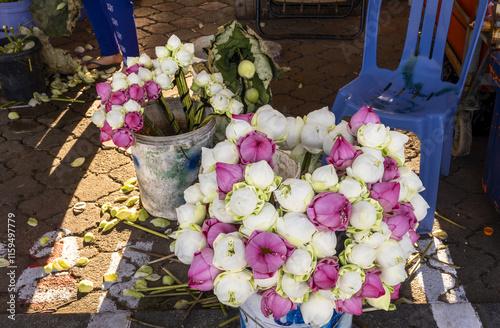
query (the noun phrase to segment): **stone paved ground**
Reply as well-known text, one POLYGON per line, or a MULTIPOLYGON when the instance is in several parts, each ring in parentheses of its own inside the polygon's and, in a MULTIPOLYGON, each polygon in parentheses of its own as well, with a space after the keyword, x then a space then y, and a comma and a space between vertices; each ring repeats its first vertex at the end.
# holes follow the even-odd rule
MULTIPOLYGON (((86 101, 82 104, 51 102, 32 108, 17 108, 21 119, 14 121, 8 119, 6 110, 0 110, 0 178, 1 222, 7 222, 9 212, 15 215, 18 299, 17 313, 47 309, 60 306, 56 313, 100 313, 70 326, 90 327, 103 321, 110 312, 128 314, 139 309, 136 315, 143 320, 177 328, 183 316, 169 311, 166 315, 143 312, 170 309, 172 305, 163 301, 135 300, 121 296, 121 290, 133 284, 132 273, 141 265, 154 258, 126 248, 127 245, 160 254, 169 254, 167 240, 121 225, 108 233, 101 234, 97 228, 100 221, 99 208, 104 202, 115 199, 123 182, 135 174, 129 153, 101 145, 97 128, 91 124, 90 117, 98 103, 95 88, 81 89, 77 87, 68 95, 86 101), (86 268, 74 268, 65 273, 43 278, 41 267, 49 258, 62 257, 71 262, 82 255, 92 260, 86 268), (93 280, 95 291, 87 295, 77 295, 76 286, 81 279, 93 280), (115 284, 103 283, 101 276, 107 272, 117 272, 121 279, 115 284), (83 243, 82 235, 87 232, 93 232, 97 240, 92 244, 83 243), (72 206, 78 202, 86 202, 84 213, 73 213, 72 206), (82 167, 74 168, 69 164, 78 157, 86 157, 82 167), (53 237, 48 246, 42 247, 37 240, 44 235, 53 237), (36 217, 39 223, 36 229, 27 225, 28 217, 36 217)), ((432 249, 433 254, 453 262, 461 268, 454 271, 431 260, 425 260, 426 265, 402 287, 402 295, 416 303, 426 304, 463 302, 467 300, 473 303, 486 328, 500 325, 491 314, 495 308, 476 304, 500 303, 500 286, 498 279, 500 254, 499 217, 480 186, 487 141, 486 137, 475 137, 470 155, 452 160, 451 174, 447 177, 441 177, 437 211, 467 228, 463 230, 442 220, 436 220, 435 227, 448 231, 449 237, 444 243, 448 250, 432 249), (484 226, 494 227, 493 236, 483 235, 484 226), (432 294, 432 289, 445 291, 442 295, 432 294)), ((280 39, 282 49, 278 64, 292 68, 280 80, 272 84, 274 107, 288 115, 302 115, 319 108, 332 105, 338 89, 356 77, 361 67, 363 36, 353 41, 280 39)), ((235 18, 233 1, 178 0, 174 1, 144 0, 134 2, 141 50, 153 56, 155 46, 165 43, 173 32, 185 42, 215 33, 219 26, 235 18)), ((378 58, 380 67, 396 68, 404 41, 408 7, 406 2, 393 1, 384 5, 378 58)), ((433 323, 429 308, 404 304, 395 315, 377 312, 361 316, 360 320, 372 327, 387 327, 392 321, 402 327, 414 325, 405 321, 405 316, 411 313, 424 319, 422 327, 430 327, 433 323)), ((79 22, 71 38, 54 39, 53 44, 75 53, 75 47, 89 43, 97 47, 89 21, 79 22)), ((287 29, 301 29, 312 24, 331 31, 337 24, 354 30, 359 22, 359 10, 348 18, 331 22, 302 20, 285 23, 287 29)), ((219 313, 196 312, 185 326, 198 328, 197 319, 208 318, 201 327, 211 327, 224 320, 219 313)), ((0 313, 4 315, 9 294, 7 278, 0 280, 0 313)), ((418 141, 413 137, 407 151, 412 167, 418 169, 418 141)), ((43 328, 60 320, 65 323, 65 317, 36 316, 43 328)), ((0 230, 0 257, 5 257, 7 232, 6 223, 0 230)), ((174 262, 164 264, 185 281, 186 268, 174 262)), ((266 22, 268 31, 281 33, 285 28, 277 22, 266 22)), ((21 317, 18 327, 31 325, 31 318, 21 317)), ((424 235, 420 247, 429 243, 430 237, 424 235)), ((255 21, 242 20, 251 27, 255 29, 255 21)), ((96 49, 83 54, 99 55, 96 49)), ((0 269, 0 275, 8 274, 5 269, 0 269)), ((71 322, 81 317, 72 315, 71 322)))

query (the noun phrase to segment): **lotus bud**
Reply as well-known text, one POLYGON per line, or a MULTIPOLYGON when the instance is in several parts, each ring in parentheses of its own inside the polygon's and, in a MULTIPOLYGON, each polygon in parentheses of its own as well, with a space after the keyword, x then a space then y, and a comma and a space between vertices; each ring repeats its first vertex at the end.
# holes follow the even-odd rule
POLYGON ((83 280, 79 282, 78 289, 80 293, 88 293, 92 291, 93 289, 93 284, 91 281, 87 280, 83 280))
POLYGON ((359 178, 366 183, 375 183, 381 181, 384 173, 385 168, 383 164, 383 160, 381 161, 376 157, 366 153, 360 155, 353 161, 352 166, 347 168, 347 173, 349 176, 359 178))
POLYGON ((89 259, 84 257, 85 258, 81 258, 77 260, 76 265, 80 267, 84 267, 85 266, 89 263, 89 259))
POLYGON ((139 67, 138 75, 141 80, 146 82, 152 80, 153 78, 153 74, 149 69, 141 67, 139 67))
POLYGON ((84 241, 87 243, 91 243, 95 238, 93 234, 89 232, 84 235, 84 241))
POLYGON ((53 263, 48 263, 48 264, 44 266, 44 273, 46 274, 50 274, 53 270, 54 268, 53 263))
POLYGON ((238 272, 223 272, 217 276, 214 282, 214 292, 220 302, 229 306, 236 307, 244 303, 254 292, 255 285, 251 273, 244 271, 238 272))
POLYGON ((226 128, 226 138, 230 141, 234 143, 238 141, 240 137, 243 137, 250 132, 254 130, 254 128, 247 122, 243 120, 236 119, 232 119, 231 121, 226 128))
POLYGON ((323 108, 316 110, 313 111, 308 114, 305 120, 306 124, 313 123, 324 125, 327 129, 329 131, 333 130, 335 126, 335 115, 327 108, 329 107, 323 107, 323 108))
POLYGON ((301 141, 300 137, 302 130, 305 125, 304 120, 299 116, 294 118, 292 117, 286 117, 288 128, 288 134, 285 140, 279 144, 280 148, 286 150, 291 150, 295 148, 301 141))
MULTIPOLYGON (((143 65, 148 69, 152 68, 153 66, 151 58, 146 54, 144 53, 143 52, 139 58, 139 59, 138 63, 143 65)), ((140 68, 139 69, 140 71, 140 68)))
POLYGON ((203 70, 197 74, 193 81, 198 87, 204 88, 210 81, 210 77, 208 73, 204 70, 203 70))
POLYGON ((306 211, 307 207, 312 200, 315 194, 310 184, 306 181, 299 179, 287 179, 282 183, 278 189, 274 191, 275 198, 283 208, 287 211, 304 213, 306 211))
POLYGON ((255 67, 254 63, 248 60, 244 60, 239 63, 238 68, 238 74, 242 77, 246 79, 252 79, 256 71, 256 67, 255 67))
POLYGON ((173 35, 168 39, 167 43, 166 48, 171 51, 173 51, 177 49, 182 45, 181 40, 175 35, 173 35))
POLYGON ((103 127, 106 119, 106 114, 104 110, 98 110, 94 112, 91 118, 92 122, 98 127, 103 127))
POLYGON ((34 218, 29 218, 27 222, 28 224, 29 225, 34 227, 38 225, 38 221, 34 218))
POLYGON ((304 126, 301 132, 301 142, 306 149, 310 152, 314 154, 320 154, 323 150, 323 141, 328 132, 327 128, 323 125, 316 123, 309 123, 304 126))
POLYGON ((385 127, 385 125, 373 123, 369 123, 360 127, 357 132, 357 139, 360 144, 365 147, 381 150, 385 148, 389 144, 390 140, 389 127, 385 127))
POLYGON ((287 139, 288 131, 288 125, 286 117, 281 113, 273 108, 269 105, 264 105, 258 109, 252 119, 252 125, 258 130, 264 133, 275 142, 281 142, 287 139))
POLYGON ((213 148, 213 155, 215 162, 220 162, 228 164, 238 164, 239 162, 238 150, 235 144, 227 140, 220 142, 213 148))
POLYGON ((195 204, 203 201, 203 194, 201 191, 199 183, 195 183, 197 184, 192 185, 185 190, 184 193, 184 200, 189 204, 195 204))
POLYGON ((169 57, 168 56, 170 55, 170 51, 164 46, 156 46, 155 49, 155 54, 157 58, 169 57))
POLYGON ((301 311, 305 323, 310 324, 316 327, 324 326, 329 322, 333 315, 334 309, 335 307, 334 302, 323 297, 318 293, 312 293, 307 301, 301 304, 301 311))
POLYGON ((298 247, 307 243, 311 241, 313 235, 316 231, 315 227, 304 213, 291 212, 286 214, 282 217, 277 218, 276 228, 279 235, 280 235, 293 245, 298 247))

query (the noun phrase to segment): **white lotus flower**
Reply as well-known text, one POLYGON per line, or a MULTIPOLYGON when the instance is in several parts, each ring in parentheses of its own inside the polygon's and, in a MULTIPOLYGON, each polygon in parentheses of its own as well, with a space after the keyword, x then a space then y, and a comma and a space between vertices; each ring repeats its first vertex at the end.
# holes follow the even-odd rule
POLYGON ((359 233, 353 233, 352 235, 356 242, 360 243, 364 243, 371 246, 371 247, 376 248, 381 245, 385 242, 390 238, 392 233, 386 223, 382 221, 378 227, 374 226, 369 230, 364 231, 359 233))
POLYGON ((224 200, 220 200, 217 196, 216 198, 214 198, 210 205, 209 209, 209 213, 211 218, 216 218, 221 222, 228 223, 232 224, 238 222, 234 220, 234 216, 230 213, 227 212, 226 208, 226 204, 224 200))
POLYGON ((310 152, 314 154, 318 154, 323 151, 323 141, 328 132, 327 128, 323 125, 316 123, 307 123, 303 128, 301 134, 301 142, 306 149, 310 152))
POLYGON ((325 191, 330 190, 337 185, 338 181, 338 177, 334 166, 330 164, 321 166, 315 170, 312 174, 306 173, 305 176, 305 180, 309 182, 316 193, 320 193, 325 191))
POLYGON ((269 105, 264 105, 258 109, 252 119, 252 125, 258 130, 264 133, 275 142, 280 142, 285 140, 288 134, 288 126, 286 117, 281 113, 273 108, 269 105))
POLYGON ((352 204, 351 211, 351 215, 349 220, 349 224, 355 228, 361 230, 369 229, 374 225, 377 219, 377 210, 370 202, 366 201, 359 201, 359 202, 352 204))
POLYGON ((402 236, 402 239, 398 242, 400 245, 403 251, 404 257, 405 260, 409 258, 409 256, 415 252, 415 248, 413 242, 412 244, 408 231, 406 234, 402 236))
POLYGON ((310 275, 313 272, 316 265, 316 261, 313 257, 313 253, 308 251, 304 246, 299 247, 301 248, 296 248, 293 252, 288 258, 283 266, 284 272, 297 276, 306 276, 305 279, 300 279, 305 281, 310 275))
POLYGON ((116 106, 121 108, 120 109, 120 110, 113 110, 109 111, 106 115, 106 120, 110 126, 111 128, 115 129, 120 128, 122 127, 124 123, 125 117, 124 113, 121 111, 122 106, 116 106))
POLYGON ((279 235, 280 235, 288 241, 293 245, 297 247, 305 244, 311 241, 313 234, 317 231, 315 227, 308 218, 306 214, 294 212, 286 213, 283 217, 277 217, 276 228, 279 235))
POLYGON ((173 52, 173 57, 176 62, 182 67, 187 67, 191 64, 194 57, 194 55, 190 50, 190 49, 183 46, 179 49, 173 52))
POLYGON ((185 264, 191 264, 195 252, 207 247, 207 242, 205 238, 201 232, 197 230, 186 229, 177 232, 177 238, 175 242, 171 244, 171 249, 173 244, 173 246, 175 254, 180 261, 185 264))
POLYGON ((161 61, 161 69, 163 72, 164 73, 168 75, 173 75, 177 72, 178 68, 178 64, 171 58, 167 58, 161 61))
POLYGON ((155 82, 158 83, 163 90, 168 90, 172 88, 173 88, 172 78, 170 75, 164 73, 157 75, 155 78, 155 82))
POLYGON ((375 157, 369 154, 364 153, 358 156, 354 161, 351 166, 346 169, 348 176, 355 177, 359 178, 366 183, 374 183, 378 182, 382 179, 384 172, 384 163, 375 157))
POLYGON ((168 39, 167 43, 166 48, 171 51, 173 51, 179 48, 182 44, 181 40, 175 35, 173 35, 168 39))
POLYGON ((204 204, 198 203, 197 205, 193 204, 184 204, 177 208, 176 209, 177 219, 180 227, 183 228, 191 224, 195 224, 201 226, 206 216, 206 208, 204 204))
POLYGON ((349 123, 343 120, 333 129, 333 130, 329 132, 327 136, 323 140, 323 150, 325 154, 329 155, 334 144, 334 143, 339 135, 343 136, 347 141, 354 145, 355 143, 355 138, 350 131, 348 125, 349 123))
POLYGON ((318 293, 310 293, 309 298, 306 302, 302 303, 300 307, 304 322, 311 325, 315 327, 320 327, 325 325, 331 320, 335 306, 334 302, 323 297, 318 293))
POLYGON ((216 161, 214 157, 214 150, 210 148, 202 147, 202 155, 201 164, 203 169, 203 173, 211 172, 215 169, 216 161))
POLYGON ((128 81, 125 75, 124 76, 123 78, 119 77, 115 78, 113 77, 111 84, 112 90, 112 92, 115 92, 119 90, 126 90, 129 86, 128 81))
POLYGON ((410 202, 413 207, 413 211, 418 221, 422 220, 426 217, 428 210, 430 207, 426 201, 419 193, 415 193, 410 199, 410 202))
POLYGON ((367 187, 358 181, 353 178, 346 176, 338 183, 339 188, 338 193, 342 194, 352 202, 357 199, 364 195, 369 193, 367 187))
POLYGON ((204 70, 203 70, 199 72, 193 80, 193 84, 194 82, 198 87, 203 88, 210 82, 210 75, 204 70))
POLYGON ((245 235, 249 236, 256 230, 267 231, 273 227, 277 220, 279 216, 279 214, 273 205, 267 202, 266 202, 263 207, 261 211, 257 214, 253 214, 249 216, 242 220, 242 225, 240 228, 240 232, 245 235))
POLYGON ((103 127, 106 120, 106 115, 107 117, 105 110, 103 110, 102 108, 94 112, 91 118, 92 122, 98 127, 103 127))
POLYGON ((253 186, 248 185, 244 187, 233 191, 232 194, 226 204, 226 210, 227 212, 238 216, 244 218, 252 214, 256 209, 259 202, 259 199, 257 191, 253 186))
POLYGON ((237 232, 226 234, 220 233, 214 241, 213 244, 214 255, 213 260, 213 265, 222 270, 229 271, 242 271, 247 265, 245 247, 245 243, 243 242, 241 234, 237 232))
MULTIPOLYGON (((145 53, 142 53, 139 58, 138 63, 142 65, 144 65, 145 68, 148 69, 152 68, 153 66, 151 58, 145 53)), ((140 77, 140 74, 139 75, 140 77)))
POLYGON ((288 127, 288 134, 286 138, 283 142, 279 143, 280 148, 286 150, 291 150, 295 148, 301 141, 300 137, 302 130, 305 125, 304 121, 301 117, 297 116, 298 117, 287 117, 286 119, 288 127))
POLYGON ((137 73, 139 77, 142 81, 149 81, 153 79, 153 73, 148 69, 143 67, 139 67, 138 73, 137 73))
POLYGON ((400 183, 400 192, 399 201, 404 202, 409 201, 414 194, 425 190, 424 186, 423 186, 422 182, 416 173, 412 171, 412 169, 406 166, 402 166, 398 168, 400 176, 396 181, 400 183))
POLYGON ((217 72, 217 73, 210 74, 211 81, 214 82, 220 83, 223 84, 224 82, 224 81, 223 77, 221 73, 217 72))
POLYGON ((234 143, 236 143, 240 137, 242 137, 246 135, 250 132, 254 130, 254 128, 247 122, 243 120, 235 119, 231 119, 231 121, 226 128, 225 133, 226 131, 226 138, 230 141, 234 143))
POLYGON ((327 129, 329 131, 333 130, 335 127, 335 115, 327 108, 329 107, 323 107, 323 108, 316 110, 313 111, 308 114, 307 115, 306 120, 306 124, 313 123, 324 125, 327 129))
POLYGON ((385 289, 385 294, 377 298, 366 298, 367 302, 367 303, 376 308, 382 309, 386 311, 390 310, 389 309, 391 297, 391 292, 387 286, 383 285, 384 291, 385 289))
POLYGON ((237 307, 243 304, 254 292, 255 287, 252 275, 247 271, 241 271, 239 272, 223 272, 217 276, 214 282, 214 293, 220 302, 231 307, 237 307))
POLYGON ((362 146, 376 149, 381 150, 385 148, 390 142, 390 137, 389 132, 390 128, 382 124, 369 123, 360 127, 357 133, 357 140, 362 146))
POLYGON ((266 289, 271 287, 276 286, 278 279, 280 275, 278 274, 274 274, 271 278, 259 279, 254 278, 254 280, 256 288, 262 289, 266 289))
POLYGON ((168 57, 170 55, 170 51, 164 46, 156 46, 155 49, 155 54, 157 58, 162 59, 160 58, 168 57))
POLYGON ((339 269, 339 278, 336 287, 341 297, 349 298, 360 290, 362 285, 364 281, 363 272, 359 267, 351 265, 343 266, 339 269))
POLYGON ((306 181, 299 179, 287 179, 282 183, 278 189, 274 191, 274 195, 279 203, 286 211, 293 212, 306 212, 307 206, 312 200, 315 194, 313 189, 311 185, 306 181))
POLYGON ((400 165, 403 165, 405 161, 405 144, 408 142, 409 138, 407 135, 396 131, 391 131, 389 132, 391 140, 389 144, 387 145, 386 149, 388 152, 388 156, 393 158, 397 160, 400 165))
POLYGON ((224 114, 228 109, 228 107, 230 103, 230 101, 234 95, 234 93, 228 89, 223 89, 213 96, 210 100, 210 104, 211 104, 213 108, 215 113, 222 114, 224 114))
POLYGON ((246 165, 244 174, 245 178, 245 181, 249 184, 253 185, 262 190, 266 190, 266 189, 273 184, 275 176, 274 172, 270 165, 265 161, 263 160, 258 162, 246 165))
POLYGON ((213 97, 217 94, 224 89, 224 87, 222 83, 211 81, 213 82, 208 83, 205 89, 209 97, 213 97))
POLYGON ((127 112, 135 112, 133 111, 141 112, 143 111, 141 105, 136 101, 132 99, 130 99, 123 105, 123 109, 127 112))
POLYGON ((243 103, 235 99, 231 99, 230 102, 228 109, 228 114, 235 115, 240 115, 243 111, 244 108, 243 103))
POLYGON ((229 164, 239 164, 239 158, 237 148, 235 144, 227 140, 225 140, 216 144, 213 150, 213 156, 216 163, 219 162, 229 164))
POLYGON ((281 278, 281 283, 280 285, 283 293, 293 301, 302 303, 302 301, 307 295, 310 290, 309 286, 307 282, 296 282, 289 274, 285 273, 281 278))
POLYGON ((383 272, 381 272, 380 276, 379 276, 383 283, 387 284, 389 286, 394 286, 404 281, 405 281, 408 276, 405 269, 404 264, 405 263, 403 263, 390 267, 383 267, 379 269, 383 272))
POLYGON ((337 239, 335 231, 316 231, 313 235, 310 244, 312 247, 315 254, 318 258, 330 257, 336 254, 337 239))
POLYGON ((404 264, 405 260, 405 255, 403 250, 398 242, 392 239, 390 239, 384 243, 376 248, 376 261, 382 268, 391 267, 400 264, 404 264))
POLYGON ((213 201, 219 195, 217 192, 218 186, 216 176, 216 171, 200 174, 197 176, 199 177, 200 189, 204 196, 203 201, 205 203, 209 203, 213 201))
POLYGON ((127 80, 129 85, 136 84, 140 86, 141 86, 145 83, 144 82, 136 73, 131 73, 127 76, 127 80))
POLYGON ((346 258, 349 263, 355 264, 362 268, 368 268, 372 266, 375 260, 375 256, 376 252, 374 248, 367 244, 358 244, 354 243, 352 247, 349 247, 349 253, 346 247, 346 258))
POLYGON ((191 204, 195 204, 199 202, 202 202, 204 196, 202 192, 201 191, 199 183, 197 183, 190 186, 183 192, 185 202, 191 204))

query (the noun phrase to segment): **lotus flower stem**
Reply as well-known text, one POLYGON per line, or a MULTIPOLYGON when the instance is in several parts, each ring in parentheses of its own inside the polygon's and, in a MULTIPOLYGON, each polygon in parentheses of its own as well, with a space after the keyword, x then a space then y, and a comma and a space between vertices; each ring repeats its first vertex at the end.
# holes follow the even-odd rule
POLYGON ((8 102, 2 105, 0 105, 0 108, 4 108, 9 107, 12 105, 13 107, 16 103, 15 101, 11 101, 9 102, 8 102))
POLYGON ((137 291, 150 291, 163 290, 165 291, 174 290, 181 287, 188 287, 188 284, 186 283, 187 284, 168 286, 152 287, 140 288, 136 288, 137 291))
POLYGON ((51 100, 67 102, 76 103, 82 103, 82 104, 86 102, 83 100, 74 99, 58 98, 51 98, 51 100))
POLYGON ((217 303, 206 304, 202 304, 202 307, 205 308, 219 308, 220 306, 220 305, 217 301, 217 303))
POLYGON ((170 254, 170 255, 162 257, 158 259, 151 261, 147 263, 149 265, 154 263, 163 261, 171 258, 177 256, 174 254, 170 254))
POLYGON ((462 229, 466 230, 467 228, 447 218, 441 215, 436 212, 435 211, 435 216, 437 216, 437 217, 446 221, 456 226, 461 228, 462 229))
MULTIPOLYGON (((217 297, 215 296, 211 296, 213 297, 210 297, 198 300, 199 303, 203 303, 207 301, 217 300, 217 297)), ((188 305, 192 304, 196 301, 191 301, 187 303, 189 304, 188 305)))
POLYGON ((152 132, 154 136, 163 136, 163 135, 162 131, 155 127, 154 124, 149 117, 146 116, 148 115, 144 115, 143 121, 144 119, 144 125, 147 129, 146 133, 149 135, 151 135, 151 131, 152 132))
POLYGON ((227 317, 228 315, 225 305, 222 303, 220 303, 220 307, 222 312, 223 312, 224 317, 227 317))
POLYGON ((153 234, 166 239, 170 239, 168 236, 153 230, 146 228, 142 226, 129 221, 125 221, 127 220, 123 221, 126 224, 142 230, 153 234))
POLYGON ((189 307, 182 321, 182 322, 181 326, 184 327, 186 321, 191 311, 200 299, 202 297, 203 293, 203 292, 198 295, 198 296, 195 300, 193 304, 189 307))
POLYGON ((230 319, 220 324, 218 327, 223 327, 228 324, 239 319, 240 317, 238 314, 237 316, 233 317, 230 319))
POLYGON ((160 92, 159 99, 159 103, 161 107, 162 107, 164 111, 168 121, 174 130, 175 135, 176 134, 181 134, 182 132, 171 110, 162 94, 160 92))
POLYGON ((427 255, 425 255, 425 258, 428 258, 443 264, 451 267, 456 269, 460 269, 462 267, 446 262, 434 257, 427 255))
POLYGON ((413 267, 408 275, 410 277, 414 274, 417 269, 419 265, 430 249, 433 244, 434 244, 434 240, 432 240, 426 248, 423 253, 422 252, 417 262, 413 267))
POLYGON ((195 118, 194 107, 191 97, 190 99, 189 89, 187 85, 184 73, 181 69, 175 75, 175 83, 177 87, 178 91, 183 107, 184 112, 188 123, 188 130, 192 132, 195 122, 195 118))
POLYGON ((167 297, 184 296, 189 295, 189 293, 185 292, 178 292, 180 293, 176 293, 158 294, 152 294, 144 296, 144 297, 148 298, 155 297, 167 297))
POLYGON ((130 321, 137 322, 145 326, 155 328, 166 328, 168 327, 160 326, 156 325, 147 323, 137 319, 127 316, 126 319, 130 321))

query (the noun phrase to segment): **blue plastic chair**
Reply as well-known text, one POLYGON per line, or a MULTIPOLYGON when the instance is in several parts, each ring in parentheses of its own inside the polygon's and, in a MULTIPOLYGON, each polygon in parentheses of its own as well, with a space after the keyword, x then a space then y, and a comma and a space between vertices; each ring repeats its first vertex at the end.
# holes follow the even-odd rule
POLYGON ((399 67, 394 71, 378 68, 376 62, 379 17, 382 0, 369 0, 362 67, 359 77, 340 89, 331 110, 336 116, 338 122, 346 116, 351 116, 365 104, 373 106, 382 123, 393 128, 397 128, 415 133, 421 141, 420 177, 426 189, 421 194, 430 206, 424 220, 420 221, 418 232, 427 233, 432 230, 439 182, 439 174, 449 175, 453 134, 454 116, 458 108, 462 91, 481 29, 487 6, 489 0, 479 0, 475 27, 471 36, 459 81, 455 84, 441 81, 444 52, 454 0, 428 0, 424 7, 424 0, 413 0, 410 15, 405 45, 399 67))

